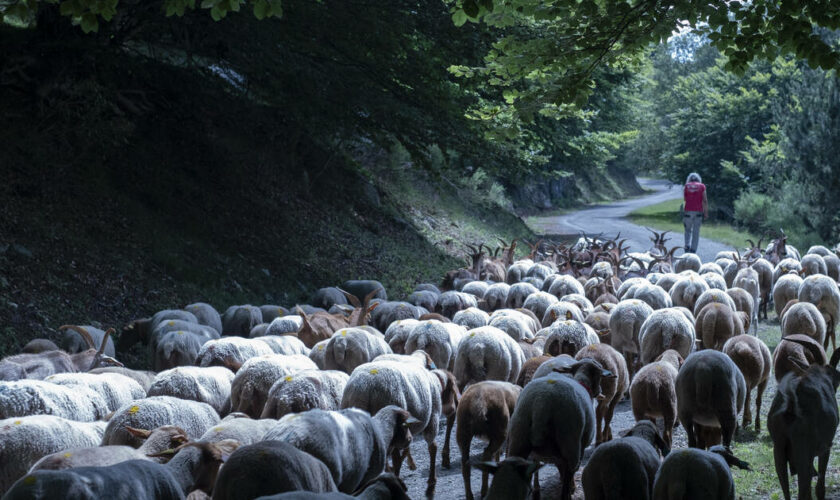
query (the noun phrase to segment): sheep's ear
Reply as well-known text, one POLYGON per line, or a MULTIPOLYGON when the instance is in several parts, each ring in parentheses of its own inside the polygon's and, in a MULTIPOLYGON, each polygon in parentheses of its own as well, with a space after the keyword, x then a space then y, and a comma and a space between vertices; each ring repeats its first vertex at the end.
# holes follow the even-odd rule
POLYGON ((801 361, 801 360, 793 356, 789 356, 788 361, 793 365, 795 370, 796 370, 798 375, 802 375, 808 370, 809 366, 801 361))
POLYGON ((418 424, 422 423, 421 422, 420 420, 412 416, 408 416, 410 417, 405 420, 404 425, 406 426, 418 424))
POLYGON ((565 316, 566 320, 571 320, 573 319, 573 315, 571 311, 566 311, 566 312, 565 316))
POLYGON ((151 435, 152 431, 143 429, 135 428, 128 426, 123 426, 132 436, 143 439, 147 439, 151 435))
POLYGON ((489 462, 479 461, 473 458, 471 461, 472 466, 482 471, 487 473, 494 474, 498 471, 499 465, 495 462, 489 462))
POLYGON ((601 377, 604 378, 617 378, 617 375, 608 370, 604 369, 601 372, 601 377))
POLYGON ((171 460, 174 456, 180 449, 182 447, 178 446, 180 447, 167 449, 157 453, 152 454, 148 454, 147 457, 154 458, 163 458, 167 461, 171 460))
POLYGON ((654 443, 655 447, 659 449, 663 457, 666 457, 670 453, 670 449, 667 444, 657 431, 654 435, 654 443))
POLYGON ((238 441, 230 439, 226 439, 213 444, 211 451, 214 459, 225 463, 229 457, 240 445, 238 441))
POLYGON ((534 473, 545 465, 545 463, 535 462, 533 462, 529 461, 527 467, 525 471, 527 479, 528 478, 530 478, 534 473))
POLYGON ((554 372, 562 374, 571 373, 573 370, 574 365, 570 366, 557 367, 552 370, 554 372))

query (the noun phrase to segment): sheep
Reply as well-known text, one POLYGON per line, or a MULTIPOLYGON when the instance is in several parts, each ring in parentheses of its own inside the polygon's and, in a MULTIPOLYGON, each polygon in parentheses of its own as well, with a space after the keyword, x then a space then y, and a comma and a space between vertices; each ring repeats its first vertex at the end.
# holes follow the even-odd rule
POLYGON ((786 310, 781 317, 781 337, 793 334, 804 334, 812 338, 821 344, 824 342, 826 333, 826 322, 822 315, 815 305, 809 302, 797 302, 792 304, 786 310))
POLYGON ((54 415, 72 420, 89 422, 100 419, 110 412, 105 399, 96 391, 83 385, 71 386, 70 387, 40 380, 25 379, 18 381, 0 383, 0 419, 4 419, 41 414, 54 415))
POLYGON ((373 280, 348 280, 341 285, 340 289, 354 296, 361 302, 365 296, 371 295, 371 299, 376 298, 387 302, 388 298, 387 293, 385 288, 380 281, 373 280))
POLYGON ((773 283, 775 284, 781 276, 791 273, 799 275, 802 269, 801 263, 797 260, 792 258, 785 258, 775 265, 773 273, 773 283))
POLYGON ((724 277, 727 287, 734 287, 734 280, 740 268, 741 264, 735 260, 731 260, 724 268, 724 277))
POLYGON ((640 421, 632 428, 622 434, 620 439, 614 440, 597 447, 592 454, 583 470, 581 479, 584 495, 587 500, 606 500, 612 498, 649 498, 653 491, 655 475, 660 465, 659 453, 665 456, 670 452, 669 447, 659 435, 655 425, 648 421, 640 421))
POLYGON ((436 293, 426 290, 421 291, 416 291, 409 295, 406 300, 410 303, 428 310, 434 310, 437 308, 438 300, 440 293, 436 293))
POLYGON ((326 410, 339 410, 343 393, 349 377, 346 373, 335 370, 304 370, 280 378, 269 389, 262 411, 259 418, 280 418, 287 414, 301 412, 315 408, 326 410))
POLYGON ((756 397, 755 430, 760 433, 760 413, 763 394, 769 379, 771 366, 769 349, 764 342, 756 337, 745 335, 739 335, 728 340, 723 347, 723 352, 732 359, 743 375, 746 383, 746 393, 743 420, 743 428, 748 427, 752 422, 752 417, 749 400, 753 388, 757 388, 756 397))
POLYGON ((286 308, 281 306, 275 305, 260 305, 259 309, 262 315, 262 323, 271 323, 274 319, 285 316, 289 315, 290 311, 286 308))
POLYGON ((637 299, 621 300, 610 314, 609 327, 611 340, 610 344, 624 356, 631 378, 637 369, 637 364, 634 360, 634 356, 639 354, 639 335, 642 323, 655 311, 646 303, 637 299))
POLYGON ((292 315, 291 314, 280 317, 274 319, 266 326, 264 331, 256 335, 253 329, 249 336, 251 339, 257 336, 274 335, 278 336, 292 334, 296 336, 298 331, 303 327, 303 320, 301 316, 296 314, 292 315))
MULTIPOLYGON (((112 333, 113 329, 106 330, 106 336, 98 351, 89 335, 84 329, 79 328, 75 330, 88 341, 90 348, 80 353, 70 354, 60 350, 56 351, 48 351, 36 354, 21 354, 5 357, 0 362, 0 379, 9 379, 16 380, 22 378, 41 379, 53 374, 58 373, 87 371, 104 366, 123 366, 119 362, 103 353, 108 336, 112 333)), ((67 327, 76 329, 75 325, 67 327)))
MULTIPOLYGON (((594 360, 586 359, 577 362, 563 371, 571 376, 555 373, 534 379, 522 390, 510 421, 508 441, 508 457, 527 458, 532 455, 538 459, 553 461, 557 466, 561 480, 561 499, 570 500, 574 482, 574 472, 579 466, 585 449, 593 440, 595 432, 595 416, 592 403, 594 398, 601 393, 600 383, 602 378, 615 377, 612 373, 604 369, 594 360)), ((534 479, 535 497, 539 489, 539 479, 536 473, 534 479)))
POLYGON ((686 253, 675 259, 674 268, 674 272, 678 274, 687 270, 691 270, 699 273, 700 270, 703 264, 701 258, 697 255, 693 253, 686 253))
POLYGON ((639 331, 640 360, 643 365, 652 361, 666 350, 674 349, 685 359, 695 347, 695 330, 694 326, 685 315, 677 309, 671 308, 655 311, 644 321, 639 331))
POLYGON ((480 281, 473 281, 464 285, 460 292, 466 293, 472 295, 477 299, 483 298, 484 294, 489 286, 488 282, 480 281))
POLYGON ((145 440, 138 449, 121 445, 83 447, 64 450, 43 457, 33 464, 29 471, 42 470, 61 470, 75 467, 90 466, 106 466, 129 460, 146 460, 157 461, 162 459, 152 456, 178 446, 188 441, 188 437, 184 434, 182 430, 174 426, 163 426, 152 431, 132 428, 128 430, 145 440))
POLYGON ((373 334, 360 328, 347 328, 336 331, 327 344, 325 350, 324 365, 326 369, 343 371, 348 374, 352 372, 355 367, 370 361, 380 354, 391 353, 391 349, 382 336, 373 334))
POLYGON ((328 467, 318 459, 288 443, 277 441, 262 441, 253 444, 240 447, 230 455, 218 474, 213 493, 214 500, 248 500, 281 492, 303 490, 317 492, 327 492, 336 491, 336 486, 328 467))
POLYGON ((42 352, 59 350, 59 347, 54 343, 47 339, 37 338, 30 341, 22 348, 21 353, 34 354, 42 353, 42 352))
POLYGON ((4 494, 17 479, 26 473, 30 466, 44 456, 71 448, 98 446, 101 440, 105 426, 105 422, 76 422, 52 415, 33 415, 23 417, 0 420, 0 461, 3 465, 0 469, 0 495, 4 494))
POLYGON ((709 290, 709 286, 703 279, 693 274, 688 277, 677 281, 671 289, 669 293, 674 306, 681 306, 693 311, 697 299, 705 292, 709 290))
POLYGON ((78 386, 88 387, 103 398, 109 412, 113 411, 130 401, 147 396, 147 392, 138 382, 127 376, 117 373, 102 374, 88 373, 62 373, 49 376, 45 380, 51 383, 69 387, 78 386))
POLYGON ((511 309, 515 309, 523 307, 525 301, 530 295, 538 292, 540 290, 528 283, 521 282, 512 284, 508 292, 505 303, 505 307, 511 309))
POLYGON ((494 311, 504 307, 507 300, 507 297, 510 289, 510 285, 506 283, 494 283, 488 287, 484 294, 483 298, 486 302, 489 310, 494 311))
POLYGON ((709 450, 685 449, 670 453, 665 459, 657 472, 655 477, 652 498, 656 500, 698 499, 709 500, 735 500, 735 487, 730 470, 730 466, 736 466, 742 469, 751 470, 749 464, 735 457, 728 449, 721 446, 713 446, 709 450))
POLYGON ((405 344, 405 352, 410 354, 420 349, 428 354, 436 366, 450 371, 454 370, 457 348, 466 331, 461 325, 443 323, 433 320, 420 322, 407 336, 405 344))
POLYGON ((558 302, 557 297, 547 292, 540 292, 538 291, 528 296, 521 307, 530 310, 538 318, 543 318, 546 312, 550 307, 558 302))
POLYGON ((836 282, 827 276, 818 274, 809 276, 802 281, 797 298, 801 302, 809 302, 815 305, 822 314, 826 321, 826 335, 823 346, 827 349, 830 340, 834 349, 836 345, 835 331, 838 317, 840 319, 840 291, 836 282))
POLYGON ((653 362, 642 367, 633 379, 630 388, 630 393, 632 409, 636 422, 646 418, 654 422, 656 418, 663 418, 663 437, 669 448, 672 443, 673 430, 677 416, 676 380, 680 368, 684 361, 681 355, 672 348, 664 352, 653 362))
POLYGON ((820 255, 812 254, 804 255, 800 262, 801 268, 800 274, 804 277, 812 275, 827 275, 827 267, 824 260, 820 255))
POLYGON ((206 342, 202 345, 196 358, 195 364, 202 367, 213 366, 223 366, 235 372, 250 358, 263 355, 275 354, 266 342, 262 341, 262 337, 255 339, 248 339, 232 336, 206 342))
POLYGON ((773 285, 773 267, 771 263, 763 258, 759 258, 750 266, 757 272, 759 279, 759 287, 760 293, 759 310, 756 317, 760 320, 762 313, 765 320, 767 317, 767 309, 773 285))
POLYGON ((840 380, 840 372, 836 369, 840 355, 840 350, 835 350, 828 364, 806 364, 792 358, 795 372, 786 374, 777 388, 767 419, 767 425, 773 444, 775 469, 785 498, 790 499, 788 471, 798 476, 799 498, 811 498, 811 477, 817 474, 816 497, 820 499, 825 498, 825 478, 833 440, 839 421, 836 394, 840 380), (818 460, 819 471, 815 474, 813 466, 815 456, 818 460))
POLYGON ((297 333, 297 337, 304 343, 306 347, 311 349, 315 344, 323 340, 329 339, 335 331, 348 326, 347 320, 342 316, 341 317, 325 312, 316 312, 309 314, 304 311, 299 305, 296 309, 297 314, 301 317, 302 325, 297 333))
POLYGON ((625 360, 620 353, 607 344, 591 344, 578 352, 575 357, 576 360, 591 359, 596 360, 603 368, 616 376, 601 380, 601 392, 598 396, 598 401, 596 411, 596 445, 612 440, 612 430, 610 426, 615 408, 629 387, 629 375, 625 360))
POLYGON ((203 345, 207 340, 189 331, 179 330, 165 333, 156 344, 153 353, 153 369, 156 371, 162 371, 181 366, 188 366, 193 364, 199 354, 203 345))
POLYGON ((840 258, 836 255, 833 254, 829 255, 823 256, 823 259, 826 265, 826 274, 834 280, 836 281, 840 281, 840 258))
POLYGON ((405 343, 409 334, 420 322, 415 319, 406 319, 404 320, 398 320, 390 324, 384 334, 384 339, 389 345, 393 353, 401 354, 405 353, 405 343))
POLYGON ((542 465, 538 463, 518 457, 508 457, 502 462, 478 462, 473 465, 483 472, 494 475, 494 479, 484 499, 491 500, 524 499, 532 498, 531 478, 542 465))
POLYGON ((201 302, 197 302, 185 306, 184 309, 194 315, 198 324, 204 325, 209 327, 220 333, 223 330, 221 316, 215 308, 209 304, 201 302))
POLYGON ((217 443, 187 443, 179 447, 179 452, 166 466, 147 460, 131 460, 107 466, 93 467, 80 467, 62 470, 41 470, 32 472, 17 482, 9 492, 9 498, 53 498, 56 492, 73 492, 77 497, 91 499, 123 495, 127 492, 139 498, 183 498, 186 493, 195 489, 211 491, 218 469, 228 454, 239 445, 233 441, 224 441, 217 443))
POLYGON ((701 276, 706 283, 710 289, 717 289, 722 291, 726 291, 727 285, 725 279, 721 276, 717 274, 713 273, 707 273, 701 276))
POLYGON ((465 309, 477 307, 477 301, 475 296, 461 292, 453 291, 449 291, 441 294, 438 304, 438 312, 447 318, 452 319, 457 312, 465 309))
POLYGON ((408 427, 415 421, 407 411, 393 405, 389 405, 381 409, 373 416, 358 408, 348 408, 336 411, 328 411, 317 409, 285 416, 265 434, 264 440, 270 441, 275 440, 288 443, 320 460, 328 467, 338 490, 347 493, 353 492, 383 472, 391 450, 400 450, 406 448, 412 439, 408 427))
POLYGON ((598 333, 600 341, 609 344, 611 340, 609 325, 610 314, 600 311, 591 313, 582 321, 598 333))
POLYGON ((193 313, 182 310, 163 310, 154 314, 152 317, 135 320, 124 327, 117 341, 116 348, 117 352, 125 352, 137 342, 147 344, 153 331, 163 322, 167 320, 181 320, 193 323, 198 324, 198 319, 193 313))
POLYGON ((621 301, 631 288, 647 283, 647 279, 639 277, 634 278, 629 278, 622 282, 615 294, 621 301))
POLYGON ((544 329, 546 339, 544 349, 544 354, 555 356, 561 354, 567 354, 573 356, 584 347, 591 344, 599 342, 596 333, 593 338, 591 327, 573 320, 557 321, 551 326, 544 329))
POLYGON ((719 303, 727 305, 734 312, 738 310, 734 301, 724 289, 723 291, 716 289, 709 289, 698 297, 693 310, 693 314, 696 318, 701 310, 707 305, 711 303, 719 303))
POLYGON ((148 396, 171 396, 181 399, 207 403, 220 415, 225 415, 231 411, 231 385, 234 378, 233 372, 226 368, 217 366, 209 367, 184 366, 160 372, 156 377, 148 392, 148 396))
POLYGON ((695 326, 695 334, 698 340, 700 340, 704 349, 712 349, 721 351, 725 342, 729 339, 735 336, 741 335, 745 332, 740 318, 736 315, 734 309, 723 303, 709 303, 697 314, 695 326))
MULTIPOLYGON (((70 325, 65 325, 58 328, 63 333, 59 342, 59 348, 70 354, 78 353, 90 348, 90 344, 78 332, 78 328, 84 329, 88 333, 94 344, 98 346, 102 344, 106 332, 98 328, 88 325, 70 328, 70 325)), ((108 335, 105 344, 104 354, 111 357, 115 357, 115 347, 112 339, 108 335)))
POLYGON ((497 315, 491 318, 487 325, 499 329, 503 331, 516 341, 520 341, 524 339, 533 339, 534 334, 526 323, 526 318, 516 315, 497 315))
POLYGON ((828 359, 822 345, 807 335, 797 334, 793 334, 782 338, 773 353, 773 370, 774 376, 777 382, 781 381, 785 374, 795 370, 797 365, 826 364, 828 359), (793 364, 795 359, 798 364, 793 364))
POLYGON ((658 287, 663 289, 665 292, 669 292, 675 283, 683 278, 682 276, 674 273, 666 273, 661 276, 655 283, 658 287))
POLYGON ((233 440, 238 442, 242 445, 249 445, 263 440, 267 432, 276 425, 276 420, 270 419, 252 419, 236 414, 232 414, 220 421, 218 425, 212 427, 199 437, 198 441, 215 443, 224 440, 233 440))
POLYGON ((321 499, 325 497, 334 500, 344 499, 349 500, 356 498, 364 500, 376 500, 380 499, 399 500, 411 500, 406 493, 407 487, 403 481, 391 473, 383 473, 378 476, 364 485, 356 492, 356 496, 352 496, 341 493, 324 493, 322 494, 304 491, 295 491, 291 492, 259 497, 258 500, 314 500, 321 499))
POLYGON ((678 418, 685 429, 688 439, 688 446, 703 448, 716 444, 719 438, 725 447, 729 449, 737 424, 737 415, 743 410, 746 394, 746 383, 743 375, 737 366, 727 355, 715 350, 702 350, 687 357, 677 376, 676 383, 678 418))
POLYGON ((271 354, 248 359, 236 374, 231 383, 230 398, 231 411, 241 412, 257 419, 263 410, 270 389, 276 381, 286 376, 305 370, 317 369, 317 365, 307 357, 302 355, 293 355, 271 354))
POLYGON ((790 300, 797 299, 799 290, 804 280, 797 274, 793 273, 789 273, 779 277, 772 289, 773 302, 777 317, 781 318, 781 311, 790 300))
POLYGON ((554 372, 565 372, 567 368, 575 364, 578 361, 573 357, 566 354, 562 354, 554 357, 551 357, 539 365, 533 372, 533 374, 529 381, 546 376, 554 372))
POLYGON ((328 310, 334 305, 345 305, 349 303, 341 289, 334 287, 326 287, 324 288, 320 288, 313 293, 309 300, 310 304, 328 310))
MULTIPOLYGON (((632 296, 628 293, 624 298, 633 298, 644 301, 651 306, 654 310, 658 310, 673 307, 673 300, 665 290, 661 287, 649 284, 643 284, 636 287, 632 290, 632 296)), ((703 285, 707 287, 704 281, 703 285)))
POLYGON ((468 330, 488 325, 489 319, 489 315, 485 312, 477 308, 470 308, 456 312, 452 319, 452 323, 463 327, 468 330))
POLYGON ((525 360, 522 350, 513 338, 495 327, 488 326, 468 331, 457 346, 454 371, 455 376, 458 381, 458 387, 461 391, 467 384, 488 380, 500 380, 515 383, 525 360))
MULTIPOLYGON (((373 311, 372 310, 370 324, 381 331, 386 331, 391 324, 398 320, 417 319, 426 312, 425 309, 415 306, 407 302, 388 302, 379 304, 373 311)), ((438 307, 441 307, 440 297, 438 303, 438 307)), ((475 306, 475 303, 471 303, 470 306, 475 306)))
POLYGON ((263 322, 262 312, 258 307, 247 304, 245 305, 238 305, 230 306, 222 315, 222 335, 228 336, 235 335, 243 337, 247 337, 254 326, 263 322))
POLYGON ((585 293, 584 287, 574 277, 567 275, 559 275, 552 283, 548 290, 549 293, 559 298, 571 294, 577 294, 584 295, 585 293))
POLYGON ((219 332, 208 326, 183 320, 173 319, 162 321, 158 324, 149 336, 148 341, 150 352, 154 355, 158 342, 168 333, 176 331, 185 331, 193 333, 199 338, 201 343, 207 340, 213 340, 221 337, 219 332))
POLYGON ((723 277, 723 270, 721 266, 714 262, 708 262, 702 264, 697 272, 702 276, 703 275, 710 273, 718 274, 719 276, 723 277))
MULTIPOLYGON (((584 295, 580 294, 569 294, 561 297, 560 300, 562 302, 569 302, 574 304, 578 306, 584 316, 588 314, 594 310, 594 306, 584 295)), ((539 319, 536 320, 539 322, 539 319)))
POLYGON ((558 302, 551 305, 545 312, 541 322, 542 327, 547 327, 549 326, 559 319, 571 319, 582 323, 584 320, 584 315, 579 307, 575 304, 571 302, 558 302))
MULTIPOLYGON (((503 381, 483 381, 470 386, 463 394, 458 404, 457 415, 456 439, 461 455, 461 467, 467 499, 473 499, 470 477, 470 445, 474 437, 478 436, 487 440, 488 444, 482 454, 482 460, 487 461, 492 459, 499 460, 502 446, 506 440, 509 420, 521 390, 518 386, 503 381)), ((481 493, 482 499, 487 491, 488 476, 486 472, 482 474, 481 493)))
MULTIPOLYGON (((436 483, 436 462, 437 446, 435 442, 441 415, 445 410, 444 405, 457 397, 458 389, 451 373, 440 370, 429 370, 415 362, 406 362, 387 360, 380 360, 358 366, 351 375, 345 388, 341 404, 342 408, 356 407, 374 414, 386 406, 395 405, 408 411, 418 421, 409 427, 413 435, 422 435, 428 445, 430 469, 427 484, 426 497, 433 496, 436 483)), ((397 454, 393 454, 394 472, 398 476, 403 462, 397 454)), ((443 446, 448 449, 448 439, 443 446)), ((505 338, 509 337, 500 332, 505 338)))
POLYGON ((168 396, 154 396, 143 399, 139 399, 128 403, 119 408, 109 420, 102 439, 102 445, 127 445, 138 448, 142 443, 140 439, 129 432, 126 427, 145 429, 154 429, 163 425, 173 425, 183 429, 190 439, 195 439, 202 435, 208 428, 218 423, 220 419, 215 410, 208 404, 199 402, 184 400, 168 396))

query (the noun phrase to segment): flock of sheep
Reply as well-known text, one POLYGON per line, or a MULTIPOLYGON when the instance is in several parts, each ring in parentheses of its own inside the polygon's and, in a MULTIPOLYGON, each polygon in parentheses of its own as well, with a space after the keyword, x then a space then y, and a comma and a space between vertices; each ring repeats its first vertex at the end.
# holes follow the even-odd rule
POLYGON ((665 250, 665 234, 656 234, 649 252, 629 254, 620 240, 582 237, 570 247, 537 242, 526 258, 515 260, 516 241, 497 248, 471 247, 471 267, 447 272, 440 287, 423 283, 404 301, 390 301, 380 282, 364 280, 318 290, 309 303, 290 310, 277 306, 232 306, 221 314, 205 302, 160 312, 125 326, 114 342, 114 331, 75 325, 61 326, 59 344, 36 338, 19 354, 0 359, 0 493, 3 499, 56 498, 333 498, 408 499, 400 474, 402 462, 415 465, 408 446, 414 438, 426 441, 430 458, 426 497, 435 496, 439 428, 445 426, 440 465, 450 467, 450 437, 454 426, 467 499, 474 498, 471 467, 482 471, 480 493, 484 499, 538 498, 540 465, 550 462, 559 470, 563 499, 571 498, 585 448, 597 445, 581 475, 585 498, 735 499, 730 466, 750 468, 729 449, 738 423, 760 429, 761 400, 771 372, 779 383, 766 424, 773 442, 775 466, 785 497, 790 499, 788 470, 798 478, 799 498, 810 498, 812 476, 817 476, 816 497, 825 497, 825 473, 838 419, 839 349, 826 356, 840 312, 840 258, 823 246, 814 246, 803 256, 779 237, 766 248, 751 243, 745 252, 721 252, 713 263, 665 250), (783 338, 773 354, 751 331, 772 301, 780 319, 783 338), (116 358, 137 343, 147 345, 153 372, 124 368, 116 358), (615 437, 610 425, 617 403, 628 394, 637 425, 615 437), (669 452, 677 419, 686 431, 689 448, 669 452), (470 443, 477 436, 489 443, 480 458, 470 459, 470 443))

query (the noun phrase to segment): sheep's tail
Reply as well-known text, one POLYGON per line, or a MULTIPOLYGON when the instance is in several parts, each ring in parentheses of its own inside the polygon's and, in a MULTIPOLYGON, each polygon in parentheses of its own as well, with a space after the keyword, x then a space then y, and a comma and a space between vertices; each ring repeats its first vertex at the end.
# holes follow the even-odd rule
POLYGON ((250 406, 255 398, 254 389, 251 382, 245 382, 239 395, 238 401, 236 407, 234 411, 245 413, 247 414, 250 406))
POLYGON ((468 352, 469 368, 467 371, 468 378, 464 381, 481 381, 486 379, 485 353, 486 345, 482 343, 472 345, 468 352))

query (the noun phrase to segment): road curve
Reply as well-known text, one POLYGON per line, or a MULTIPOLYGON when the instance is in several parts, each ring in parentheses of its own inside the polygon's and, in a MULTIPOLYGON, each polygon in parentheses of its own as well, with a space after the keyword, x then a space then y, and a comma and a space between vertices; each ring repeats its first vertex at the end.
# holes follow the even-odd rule
MULTIPOLYGON (((675 186, 664 180, 638 179, 641 186, 653 193, 644 196, 603 205, 596 205, 562 215, 532 218, 529 223, 538 233, 549 235, 576 235, 582 232, 588 235, 602 234, 613 237, 620 232, 622 238, 627 238, 631 251, 646 251, 651 247, 650 232, 641 226, 634 224, 625 218, 633 211, 639 208, 682 197, 682 191, 679 186, 675 186)), ((713 260, 718 251, 731 250, 729 246, 701 237, 698 252, 704 262, 713 260)), ((682 246, 684 235, 671 233, 668 245, 682 246)), ((701 236, 703 231, 701 226, 701 236)))

